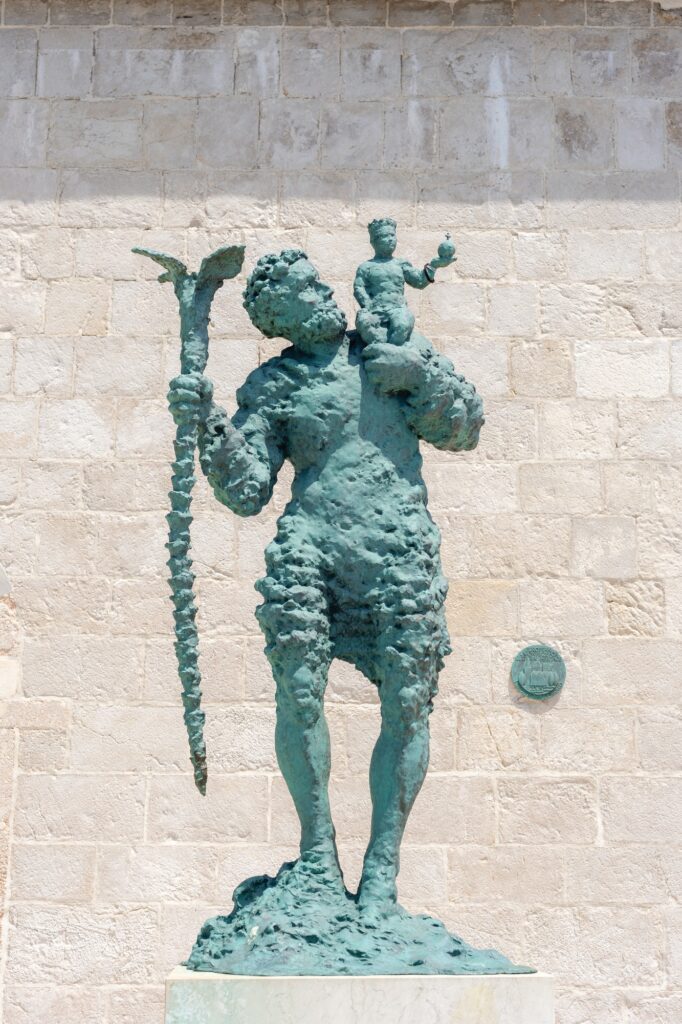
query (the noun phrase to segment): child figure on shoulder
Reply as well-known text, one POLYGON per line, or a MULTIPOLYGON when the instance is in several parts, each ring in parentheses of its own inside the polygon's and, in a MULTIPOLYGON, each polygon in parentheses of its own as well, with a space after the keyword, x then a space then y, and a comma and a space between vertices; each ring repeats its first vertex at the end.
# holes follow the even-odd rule
POLYGON ((384 343, 403 345, 410 339, 415 322, 414 315, 407 305, 404 284, 421 290, 434 282, 436 269, 449 266, 455 261, 455 247, 448 233, 439 247, 438 257, 428 262, 420 271, 407 260, 393 257, 397 245, 396 222, 390 218, 374 219, 368 226, 370 240, 375 255, 357 268, 354 284, 354 296, 360 307, 356 319, 356 327, 365 344, 384 343))

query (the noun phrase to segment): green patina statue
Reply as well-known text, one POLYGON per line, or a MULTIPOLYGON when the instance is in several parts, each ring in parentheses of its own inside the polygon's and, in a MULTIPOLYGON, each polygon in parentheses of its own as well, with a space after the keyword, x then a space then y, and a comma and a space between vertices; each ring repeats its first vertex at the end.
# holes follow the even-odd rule
MULTIPOLYGON (((296 470, 291 496, 266 553, 266 575, 256 585, 264 600, 256 610, 276 684, 276 753, 300 820, 300 859, 283 866, 275 878, 261 876, 246 880, 235 890, 233 913, 207 921, 188 960, 189 968, 241 974, 288 974, 509 973, 523 971, 497 952, 473 950, 432 917, 410 915, 397 904, 399 849, 408 816, 423 782, 429 760, 429 718, 443 659, 450 649, 443 607, 447 589, 439 558, 440 534, 428 511, 419 441, 453 452, 475 448, 483 421, 482 406, 475 389, 416 331, 402 296, 402 281, 424 288, 433 278, 433 263, 423 273, 394 258, 395 223, 383 220, 370 226, 377 256, 359 268, 355 291, 369 319, 358 318, 359 332, 347 331, 346 318, 304 252, 291 249, 259 259, 247 282, 243 303, 255 327, 269 338, 285 338, 291 346, 253 371, 237 392, 239 409, 232 419, 212 401, 212 385, 200 369, 182 372, 170 384, 169 403, 178 431, 197 431, 201 466, 218 500, 240 516, 254 516, 269 502, 279 470, 287 458, 296 470), (358 893, 347 892, 339 863, 328 794, 330 744, 323 703, 330 662, 336 658, 350 662, 378 687, 382 722, 370 765, 371 832, 358 893)), ((439 266, 451 262, 455 247, 446 242, 439 266)), ((198 675, 192 675, 193 701, 198 701, 198 675)), ((182 309, 183 291, 175 285, 182 309)))

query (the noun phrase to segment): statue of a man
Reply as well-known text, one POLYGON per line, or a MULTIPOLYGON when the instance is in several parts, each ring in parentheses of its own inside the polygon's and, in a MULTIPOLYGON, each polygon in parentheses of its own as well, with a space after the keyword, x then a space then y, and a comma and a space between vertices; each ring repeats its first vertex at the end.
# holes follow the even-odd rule
POLYGON ((521 970, 495 951, 474 951, 433 918, 410 915, 396 904, 399 850, 407 819, 424 779, 429 759, 429 718, 443 659, 450 649, 443 607, 447 589, 439 558, 440 534, 427 510, 427 495, 421 472, 420 439, 450 452, 474 449, 484 419, 477 391, 415 330, 400 344, 366 340, 347 328, 347 320, 304 252, 290 249, 260 258, 247 282, 243 303, 254 325, 267 337, 286 338, 292 345, 253 371, 237 393, 239 409, 232 419, 212 400, 212 383, 199 373, 182 374, 171 382, 168 402, 179 426, 199 422, 200 463, 218 500, 243 517, 257 514, 270 500, 279 470, 287 458, 296 470, 290 498, 266 555, 266 576, 255 584, 265 601, 256 609, 276 683, 276 753, 301 822, 300 857, 273 877, 247 878, 235 892, 233 913, 206 921, 187 964, 194 969, 256 974, 506 973, 521 970), (335 657, 351 663, 378 687, 382 722, 370 765, 371 831, 357 895, 346 891, 339 862, 328 795, 330 744, 323 703, 330 663, 335 657))
POLYGON ((267 575, 256 584, 265 601, 257 610, 277 688, 276 755, 301 821, 300 859, 342 882, 328 797, 330 746, 323 701, 330 663, 335 657, 351 663, 379 688, 382 727, 371 759, 372 826, 358 896, 359 907, 387 910, 395 903, 400 843, 410 811, 424 779, 429 757, 428 719, 449 640, 443 610, 447 587, 439 560, 439 532, 427 509, 427 495, 421 472, 420 439, 449 452, 474 449, 483 420, 481 402, 474 388, 417 332, 401 347, 386 343, 366 346, 356 332, 346 332, 347 320, 304 252, 289 249, 260 259, 247 282, 244 305, 254 325, 267 337, 284 337, 292 346, 253 371, 237 393, 239 408, 232 420, 212 400, 211 382, 197 373, 174 378, 168 399, 176 423, 200 415, 201 464, 217 499, 240 516, 256 515, 269 501, 283 460, 290 459, 295 471, 291 499, 278 522, 277 535, 266 551, 267 575))

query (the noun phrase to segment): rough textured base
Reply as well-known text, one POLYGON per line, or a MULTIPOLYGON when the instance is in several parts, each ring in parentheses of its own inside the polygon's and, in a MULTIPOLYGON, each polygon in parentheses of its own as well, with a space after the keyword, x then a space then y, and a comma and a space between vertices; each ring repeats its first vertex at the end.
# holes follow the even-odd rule
POLYGON ((216 974, 199 975, 178 967, 167 980, 165 1024, 319 1024, 320 1019, 329 1024, 394 1024, 398 1021, 422 1024, 554 1024, 553 981, 547 976, 430 977, 296 978, 238 978, 216 974))
POLYGON ((533 973, 531 968, 517 966, 495 950, 476 950, 449 932, 441 922, 425 915, 411 915, 398 906, 361 908, 329 866, 299 861, 283 865, 275 878, 260 876, 246 880, 235 891, 233 913, 208 920, 203 926, 186 965, 192 970, 254 976, 292 975, 516 974, 533 973))

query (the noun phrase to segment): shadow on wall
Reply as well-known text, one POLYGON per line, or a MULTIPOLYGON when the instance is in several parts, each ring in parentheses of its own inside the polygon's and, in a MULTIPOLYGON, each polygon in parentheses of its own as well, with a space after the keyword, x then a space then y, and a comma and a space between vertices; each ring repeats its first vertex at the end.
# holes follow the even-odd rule
MULTIPOLYGON (((2 219, 19 222, 23 205, 59 202, 68 209, 109 196, 123 204, 140 196, 162 204, 194 204, 203 223, 221 222, 220 198, 226 195, 251 197, 242 222, 252 226, 258 210, 279 197, 407 200, 441 208, 455 228, 466 223, 466 207, 488 204, 673 203, 679 200, 678 170, 682 164, 682 14, 658 3, 508 2, 322 4, 304 16, 295 3, 229 4, 203 9, 203 24, 170 25, 171 3, 146 6, 147 26, 108 23, 125 15, 125 5, 106 5, 98 24, 69 24, 62 4, 40 5, 46 24, 21 24, 29 5, 7 0, 0 40, 0 126, 0 198, 2 219)), ((148 221, 149 212, 132 207, 124 214, 132 225, 148 221)))

